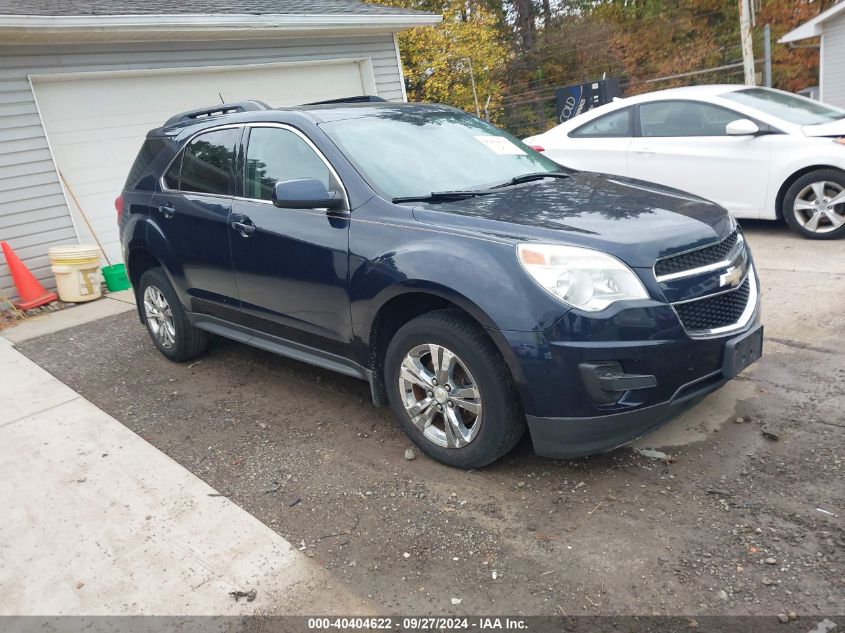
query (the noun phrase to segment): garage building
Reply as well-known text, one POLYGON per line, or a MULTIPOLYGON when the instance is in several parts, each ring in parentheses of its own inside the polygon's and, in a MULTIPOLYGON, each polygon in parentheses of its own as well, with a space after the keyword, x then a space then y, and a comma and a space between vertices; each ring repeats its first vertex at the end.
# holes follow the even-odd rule
MULTIPOLYGON (((397 102, 406 98, 395 34, 403 29, 439 23, 441 16, 350 0, 104 0, 73 0, 52 4, 37 0, 0 0, 0 240, 6 240, 46 287, 54 286, 46 251, 56 244, 94 243, 73 199, 83 208, 111 261, 121 261, 114 205, 146 131, 160 125, 174 113, 217 103, 257 99, 278 107, 346 96, 372 94, 397 102)), ((0 260, 0 294, 14 298, 15 292, 5 261, 0 260)))
POLYGON ((819 100, 841 107, 845 107, 845 2, 839 2, 814 18, 802 24, 782 37, 780 43, 790 44, 812 39, 819 38, 819 100))

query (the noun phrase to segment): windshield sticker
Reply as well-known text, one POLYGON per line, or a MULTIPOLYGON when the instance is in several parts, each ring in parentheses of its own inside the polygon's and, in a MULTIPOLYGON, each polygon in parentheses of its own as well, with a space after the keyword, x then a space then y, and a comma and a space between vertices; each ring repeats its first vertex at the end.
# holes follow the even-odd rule
POLYGON ((483 135, 473 137, 483 144, 494 153, 501 155, 525 155, 527 153, 506 138, 497 136, 483 135))

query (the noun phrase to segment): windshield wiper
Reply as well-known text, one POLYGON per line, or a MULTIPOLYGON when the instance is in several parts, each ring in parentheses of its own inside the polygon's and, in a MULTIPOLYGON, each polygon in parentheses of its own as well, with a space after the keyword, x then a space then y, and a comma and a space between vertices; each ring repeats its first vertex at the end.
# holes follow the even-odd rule
POLYGON ((496 189, 538 180, 545 178, 568 178, 571 174, 564 172, 558 172, 534 172, 520 175, 502 183, 489 187, 492 189, 496 189))
POLYGON ((484 195, 489 195, 491 192, 487 190, 456 190, 452 191, 447 191, 431 192, 430 194, 415 196, 396 197, 392 199, 392 203, 397 203, 421 201, 440 201, 457 200, 484 195))

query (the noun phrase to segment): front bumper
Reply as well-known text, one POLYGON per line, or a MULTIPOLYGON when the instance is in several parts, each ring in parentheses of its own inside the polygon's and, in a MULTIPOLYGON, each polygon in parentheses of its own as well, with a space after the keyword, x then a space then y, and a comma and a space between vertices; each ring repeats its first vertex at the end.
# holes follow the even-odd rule
POLYGON ((624 445, 665 424, 699 402, 703 397, 724 385, 729 379, 723 377, 720 371, 696 383, 683 386, 679 391, 679 397, 666 402, 603 416, 581 417, 550 417, 526 416, 535 452, 540 456, 558 458, 571 458, 609 451, 624 445))
POLYGON ((543 334, 506 332, 510 350, 516 357, 517 369, 515 373, 535 451, 540 456, 568 458, 608 451, 632 441, 674 418, 729 381, 737 373, 733 350, 737 341, 761 332, 758 309, 744 328, 721 336, 691 337, 684 331, 670 306, 653 304, 621 309, 600 319, 587 318, 571 313, 543 334), (584 369, 608 364, 615 367, 613 374, 621 372, 625 380, 602 380, 606 384, 633 384, 639 387, 621 393, 610 401, 598 399, 584 369))

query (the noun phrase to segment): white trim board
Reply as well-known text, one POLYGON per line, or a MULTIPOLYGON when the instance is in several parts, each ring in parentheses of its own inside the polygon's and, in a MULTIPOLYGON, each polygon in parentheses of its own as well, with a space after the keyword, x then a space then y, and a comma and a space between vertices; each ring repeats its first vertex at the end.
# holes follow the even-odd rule
POLYGON ((278 14, 179 14, 172 15, 35 16, 21 15, 0 15, 0 38, 5 43, 36 43, 48 40, 52 43, 132 41, 152 41, 172 38, 177 34, 186 39, 206 39, 214 33, 224 38, 243 39, 278 36, 329 34, 361 34, 394 33, 408 28, 436 25, 442 21, 442 16, 433 14, 362 15, 278 14))

